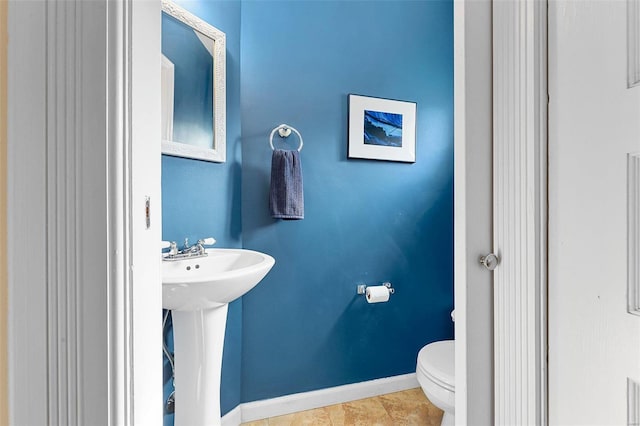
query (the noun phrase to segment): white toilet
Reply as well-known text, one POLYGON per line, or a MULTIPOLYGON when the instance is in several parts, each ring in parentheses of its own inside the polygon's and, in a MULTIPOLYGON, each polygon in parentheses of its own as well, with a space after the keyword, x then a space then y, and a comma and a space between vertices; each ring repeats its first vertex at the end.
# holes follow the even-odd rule
POLYGON ((423 347, 418 354, 416 372, 417 378, 426 396, 432 404, 444 411, 444 415, 441 424, 443 426, 455 425, 455 376, 454 359, 455 349, 454 340, 446 340, 431 343, 423 347))

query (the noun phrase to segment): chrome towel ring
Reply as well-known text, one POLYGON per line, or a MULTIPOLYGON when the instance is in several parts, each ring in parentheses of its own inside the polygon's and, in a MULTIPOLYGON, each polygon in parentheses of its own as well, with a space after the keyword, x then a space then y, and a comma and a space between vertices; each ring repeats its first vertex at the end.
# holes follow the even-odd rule
POLYGON ((299 140, 299 146, 296 151, 301 151, 303 144, 303 139, 299 131, 292 127, 286 124, 281 124, 272 130, 270 136, 270 145, 272 150, 275 150, 273 143, 273 138, 276 131, 278 131, 278 133, 281 138, 285 138, 289 137, 292 131, 298 136, 299 140))

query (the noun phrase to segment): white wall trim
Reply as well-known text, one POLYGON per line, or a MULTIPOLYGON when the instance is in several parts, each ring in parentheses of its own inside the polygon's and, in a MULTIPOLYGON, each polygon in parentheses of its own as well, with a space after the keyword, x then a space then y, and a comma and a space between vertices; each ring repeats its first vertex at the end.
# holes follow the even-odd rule
POLYGON ((109 420, 108 391, 108 320, 107 169, 105 154, 107 145, 105 89, 107 62, 104 53, 108 38, 105 9, 97 2, 53 0, 48 2, 11 2, 11 32, 9 69, 11 81, 9 98, 10 200, 8 206, 11 234, 8 242, 19 254, 9 257, 10 292, 11 296, 9 327, 11 336, 10 357, 11 424, 101 424, 109 420))
POLYGON ((108 76, 110 85, 109 132, 109 191, 110 257, 111 287, 110 312, 112 336, 109 347, 113 375, 110 380, 112 418, 109 423, 115 425, 155 426, 162 423, 162 355, 161 289, 161 259, 158 248, 161 240, 161 173, 160 168, 161 98, 160 22, 161 8, 160 0, 148 1, 125 0, 117 2, 106 2, 113 27, 109 28, 110 51, 108 76), (150 199, 150 227, 146 226, 146 199, 150 199))
POLYGON ((630 378, 627 379, 627 426, 636 426, 640 425, 640 385, 636 382, 630 378))
POLYGON ((157 425, 162 422, 161 323, 157 318, 161 308, 160 279, 160 164, 159 61, 160 25, 160 2, 54 0, 46 2, 11 1, 9 5, 8 182, 8 267, 10 298, 9 310, 10 424, 121 425, 157 425), (144 193, 153 197, 154 226, 144 232, 144 193))
POLYGON ((628 232, 628 258, 627 262, 628 272, 627 276, 628 282, 627 298, 628 300, 628 312, 635 315, 640 315, 640 153, 628 154, 627 186, 628 202, 628 216, 627 220, 628 232))
POLYGON ((493 405, 493 280, 490 272, 480 267, 478 257, 492 251, 493 217, 492 212, 492 0, 461 1, 455 0, 454 5, 454 123, 454 183, 454 262, 456 323, 455 330, 456 349, 455 353, 456 389, 455 401, 457 425, 472 424, 476 426, 490 426, 494 424, 493 405))
POLYGON ((628 87, 630 88, 640 84, 640 0, 627 0, 627 44, 628 82, 628 87))
POLYGON ((221 418, 221 426, 237 426, 243 423, 242 414, 242 404, 240 404, 221 418))
POLYGON ((317 408, 386 394, 415 388, 420 386, 414 373, 378 379, 340 386, 305 392, 264 400, 241 404, 222 418, 222 426, 237 425, 241 422, 246 422, 284 415, 317 408))
MULTIPOLYGON (((86 353, 82 349, 81 325, 92 328, 93 324, 82 324, 81 266, 88 258, 83 252, 82 225, 79 220, 86 212, 81 202, 81 183, 83 178, 87 179, 89 185, 99 184, 95 177, 83 172, 81 161, 81 146, 84 127, 83 114, 90 116, 93 111, 76 104, 82 96, 82 53, 79 43, 66 42, 81 31, 82 17, 77 2, 50 1, 47 10, 47 76, 46 181, 47 203, 46 226, 46 262, 47 276, 46 285, 48 308, 48 368, 49 422, 55 424, 77 424, 82 415, 78 413, 83 407, 82 376, 81 367, 86 353)), ((106 323, 106 309, 94 313, 106 323)), ((93 332, 106 335, 106 325, 93 332)), ((106 271, 103 265, 94 264, 98 271, 106 271)))
POLYGON ((494 249, 502 262, 494 272, 495 425, 542 425, 547 423, 546 404, 547 385, 546 374, 547 192, 547 5, 545 0, 506 0, 493 3, 494 181, 494 249))
POLYGON ((46 10, 43 2, 21 2, 11 1, 8 5, 8 21, 9 43, 8 47, 7 122, 7 218, 8 224, 7 253, 9 309, 8 318, 9 425, 50 424, 48 412, 48 370, 46 266, 46 191, 44 183, 46 178, 46 149, 44 145, 46 138, 46 10), (39 259, 35 263, 29 259, 39 259), (29 256, 20 255, 28 252, 29 256))

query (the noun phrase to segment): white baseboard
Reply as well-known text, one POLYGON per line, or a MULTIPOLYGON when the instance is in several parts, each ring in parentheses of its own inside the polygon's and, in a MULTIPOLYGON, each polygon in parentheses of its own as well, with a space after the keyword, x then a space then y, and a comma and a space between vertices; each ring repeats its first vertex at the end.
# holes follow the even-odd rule
POLYGON ((236 426, 240 425, 243 421, 242 420, 242 403, 233 409, 222 417, 221 422, 221 426, 236 426))
POLYGON ((253 421, 336 404, 357 400, 419 387, 415 372, 408 374, 373 380, 284 396, 270 399, 245 403, 241 404, 222 418, 222 426, 236 426, 243 422, 253 421))

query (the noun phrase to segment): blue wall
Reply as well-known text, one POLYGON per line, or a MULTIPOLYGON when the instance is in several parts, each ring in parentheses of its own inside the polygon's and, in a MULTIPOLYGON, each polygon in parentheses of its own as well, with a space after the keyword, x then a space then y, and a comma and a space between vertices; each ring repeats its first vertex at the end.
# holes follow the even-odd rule
POLYGON ((454 336, 449 314, 453 304, 453 22, 451 1, 245 1, 242 5, 241 53, 242 171, 242 224, 243 246, 272 254, 277 264, 263 282, 243 298, 242 353, 242 401, 251 401, 415 371, 416 353, 425 343, 454 336), (417 162, 412 164, 347 159, 347 95, 352 93, 418 102, 417 162), (305 219, 300 221, 277 221, 270 218, 267 205, 271 154, 267 138, 272 128, 284 121, 300 130, 305 142, 301 155, 304 178, 305 219), (375 284, 388 280, 397 288, 389 303, 369 306, 355 291, 357 283, 375 284))
POLYGON ((253 248, 274 255, 277 263, 269 275, 246 296, 230 305, 222 373, 222 414, 244 402, 415 371, 416 352, 426 343, 454 336, 449 314, 453 304, 453 31, 452 2, 432 0, 359 1, 182 0, 179 4, 227 33, 227 164, 218 164, 163 156, 163 240, 215 236, 220 246, 253 248), (418 102, 417 163, 411 164, 347 159, 347 95, 352 93, 418 102), (302 155, 305 190, 305 219, 300 221, 274 221, 268 214, 268 194, 271 152, 267 141, 270 130, 283 121, 296 127, 306 140, 302 155), (389 303, 370 305, 354 293, 358 283, 374 284, 390 279, 397 291, 389 303))

